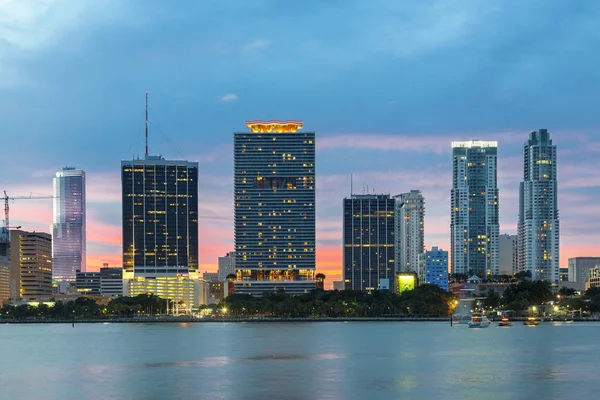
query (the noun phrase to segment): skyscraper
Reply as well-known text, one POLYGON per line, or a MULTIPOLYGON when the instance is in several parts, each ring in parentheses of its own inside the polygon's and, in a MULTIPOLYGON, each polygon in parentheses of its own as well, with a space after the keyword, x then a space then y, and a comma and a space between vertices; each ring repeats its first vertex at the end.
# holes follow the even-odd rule
POLYGON ((61 171, 57 172, 54 181, 53 223, 52 228, 53 279, 60 281, 75 282, 77 270, 85 271, 86 267, 86 217, 85 172, 71 167, 64 167, 61 171))
POLYGON ((559 216, 557 204, 556 146, 552 144, 549 133, 545 128, 530 133, 529 138, 524 144, 524 156, 523 181, 520 185, 518 230, 519 236, 519 269, 530 271, 533 279, 545 280, 558 283, 560 274, 559 265, 559 216))
POLYGON ((134 296, 145 293, 152 293, 181 305, 186 310, 198 304, 198 163, 194 162, 166 160, 160 156, 147 156, 143 159, 122 162, 122 212, 123 234, 123 287, 124 295, 134 296))
POLYGON ((420 190, 412 190, 408 192, 393 197, 396 199, 395 212, 396 241, 395 250, 396 272, 417 272, 419 255, 424 252, 424 218, 425 212, 424 199, 420 190))
POLYGON ((482 277, 499 274, 499 191, 497 185, 497 142, 473 140, 464 142, 452 142, 453 158, 453 183, 451 195, 451 273, 461 273, 476 274, 482 277))
POLYGON ((263 292, 279 290, 294 294, 305 293, 315 288, 315 133, 301 132, 302 121, 253 121, 246 124, 251 133, 234 133, 234 228, 236 259, 236 273, 235 292, 261 296, 263 292))
POLYGON ((501 234, 499 237, 499 275, 512 275, 517 272, 517 254, 518 248, 517 244, 518 240, 518 235, 501 234))
POLYGON ((395 263, 394 259, 395 227, 395 200, 388 195, 380 194, 365 194, 361 195, 353 195, 349 198, 344 198, 343 209, 343 276, 346 290, 356 290, 367 291, 383 289, 394 290, 395 280, 395 263))
POLYGON ((11 245, 11 268, 13 272, 11 278, 11 298, 21 298, 25 299, 36 298, 48 298, 52 296, 52 238, 50 234, 37 232, 29 232, 18 230, 12 230, 10 233, 11 245), (18 292, 12 293, 16 285, 18 292))

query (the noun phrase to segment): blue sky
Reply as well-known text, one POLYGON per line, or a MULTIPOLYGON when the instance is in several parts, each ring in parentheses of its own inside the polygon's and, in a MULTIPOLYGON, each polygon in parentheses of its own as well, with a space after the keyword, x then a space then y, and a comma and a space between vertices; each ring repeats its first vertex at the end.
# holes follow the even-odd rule
MULTIPOLYGON (((502 231, 515 233, 523 141, 531 130, 547 127, 559 149, 559 174, 563 261, 574 255, 592 255, 600 237, 597 198, 600 194, 599 121, 600 1, 520 1, 349 1, 156 1, 0 0, 0 123, 4 164, 0 186, 14 195, 51 193, 53 172, 68 163, 88 171, 89 251, 91 267, 103 261, 120 262, 120 160, 143 153, 144 93, 150 92, 150 151, 169 157, 200 161, 201 259, 204 269, 214 269, 216 257, 232 248, 232 132, 245 130, 244 121, 256 119, 301 119, 307 130, 317 131, 318 267, 336 278, 341 262, 341 199, 349 193, 350 173, 354 174, 355 187, 393 194, 421 188, 427 200, 426 245, 449 246, 450 141, 482 139, 499 140, 499 172, 502 231)), ((47 230, 51 220, 51 204, 44 201, 23 201, 12 204, 13 219, 27 229, 47 230)))

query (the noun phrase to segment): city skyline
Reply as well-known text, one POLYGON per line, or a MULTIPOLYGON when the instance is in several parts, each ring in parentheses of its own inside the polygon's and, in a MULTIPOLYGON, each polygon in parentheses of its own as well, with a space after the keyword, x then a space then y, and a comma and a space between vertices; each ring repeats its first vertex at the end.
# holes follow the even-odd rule
MULTIPOLYGON (((52 174, 65 163, 87 171, 88 270, 98 270, 104 262, 121 266, 120 179, 118 161, 143 153, 144 91, 150 91, 150 150, 171 159, 199 161, 200 270, 216 271, 218 257, 233 250, 233 225, 231 132, 241 130, 246 119, 303 119, 307 130, 317 131, 317 271, 327 274, 327 285, 341 277, 341 200, 349 194, 351 173, 356 187, 374 187, 377 192, 398 193, 419 188, 427 200, 425 246, 449 249, 450 142, 475 139, 499 141, 500 233, 516 233, 523 144, 531 130, 548 127, 558 148, 559 207, 561 214, 561 267, 574 256, 592 256, 600 235, 600 223, 589 218, 600 211, 594 199, 600 194, 600 141, 596 94, 599 88, 593 54, 586 50, 598 41, 587 29, 600 12, 599 4, 587 2, 580 9, 537 1, 497 10, 493 4, 440 9, 429 5, 386 5, 382 2, 367 11, 357 2, 326 10, 309 3, 290 14, 244 6, 234 8, 187 3, 188 16, 156 4, 151 12, 140 2, 131 2, 114 14, 83 3, 74 10, 59 5, 19 14, 12 20, 18 32, 6 38, 10 46, 0 45, 3 61, 0 109, 10 175, 3 175, 0 184, 11 195, 52 194, 52 174), (291 29, 275 37, 272 29, 310 21, 314 27, 310 38, 301 38, 291 29), (551 22, 556 16, 567 17, 560 32, 551 23, 532 23, 532 14, 551 22), (207 24, 198 24, 198 15, 217 15, 230 22, 227 26, 201 18, 207 24), (328 22, 332 12, 343 17, 333 33, 328 22), (257 20, 269 20, 269 30, 262 27, 247 35, 257 20), (531 53, 530 47, 506 46, 527 41, 540 50, 531 53), (350 27, 358 22, 367 29, 359 32, 350 27), (500 35, 494 27, 500 22, 504 28, 500 35), (397 24, 410 16, 411 25, 397 24), (159 30, 161 40, 152 39, 159 30)), ((11 220, 26 230, 47 232, 52 219, 52 201, 38 200, 11 203, 11 220)))

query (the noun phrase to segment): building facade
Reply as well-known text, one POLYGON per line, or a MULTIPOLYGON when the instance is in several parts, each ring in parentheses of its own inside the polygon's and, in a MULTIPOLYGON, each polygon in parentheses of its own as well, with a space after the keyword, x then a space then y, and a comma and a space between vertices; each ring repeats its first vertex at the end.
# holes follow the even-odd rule
POLYGON ((568 282, 576 282, 578 290, 583 290, 586 282, 590 276, 590 271, 596 267, 600 265, 600 257, 577 257, 573 258, 568 258, 568 282))
POLYGON ((52 238, 50 234, 37 232, 29 232, 18 230, 13 230, 10 232, 11 244, 10 248, 11 254, 11 291, 13 293, 12 287, 18 287, 19 290, 15 297, 23 299, 31 299, 51 297, 52 293, 52 238))
POLYGON ((517 272, 518 237, 518 235, 502 234, 499 237, 499 275, 512 275, 517 272))
POLYGON ((424 240, 424 228, 425 202, 420 190, 411 190, 410 192, 401 194, 394 197, 396 201, 395 206, 395 223, 396 235, 395 254, 396 272, 416 272, 418 268, 419 255, 424 252, 425 247, 424 240))
POLYGON ((101 296, 101 272, 86 272, 76 271, 76 288, 77 292, 83 295, 92 296, 101 296))
POLYGON ((197 295, 198 289, 198 163, 185 161, 166 160, 159 156, 146 156, 145 158, 122 162, 122 213, 123 235, 123 295, 134 296, 145 293, 151 293, 178 304, 178 310, 188 310, 198 303, 197 295))
POLYGON ((589 270, 589 277, 586 282, 585 287, 586 292, 589 289, 593 287, 600 287, 600 265, 589 270))
POLYGON ((354 290, 367 291, 389 289, 394 291, 395 283, 395 200, 388 195, 380 194, 362 194, 345 198, 343 204, 343 276, 346 290, 354 290))
POLYGON ((448 251, 445 251, 434 246, 431 250, 428 250, 419 255, 418 281, 421 283, 434 284, 447 291, 448 291, 449 274, 448 273, 448 251))
POLYGON ((297 121, 254 121, 246 123, 251 133, 234 133, 234 224, 236 280, 235 292, 261 296, 263 292, 281 290, 293 294, 307 293, 315 288, 316 247, 315 202, 315 133, 298 131, 302 128, 302 123, 297 121))
POLYGON ((218 280, 221 282, 225 282, 227 276, 231 274, 235 274, 235 252, 229 252, 223 257, 218 257, 218 280))
POLYGON ((518 223, 519 243, 519 269, 530 271, 534 280, 545 280, 556 283, 560 280, 559 257, 559 241, 560 243, 557 180, 557 157, 556 146, 552 143, 549 132, 544 128, 530 133, 529 138, 524 145, 524 152, 523 181, 520 185, 519 200, 519 219, 518 223))
POLYGON ((451 195, 451 273, 475 274, 481 277, 499 274, 499 192, 497 184, 497 142, 472 140, 464 142, 452 142, 453 164, 453 181, 451 195))
POLYGON ((123 268, 114 268, 104 267, 100 269, 100 294, 103 296, 123 296, 123 268))
POLYGON ((53 256, 53 280, 58 281, 76 282, 76 270, 85 271, 86 265, 86 180, 84 171, 70 167, 64 167, 61 171, 57 172, 53 182, 54 186, 53 217, 52 232, 53 246, 52 250, 53 256))

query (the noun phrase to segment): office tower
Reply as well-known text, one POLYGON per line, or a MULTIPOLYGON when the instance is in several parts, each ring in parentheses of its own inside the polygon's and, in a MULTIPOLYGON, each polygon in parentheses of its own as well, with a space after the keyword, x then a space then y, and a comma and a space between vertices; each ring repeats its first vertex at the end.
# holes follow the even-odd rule
POLYGON ((499 237, 499 275, 512 275, 517 272, 517 249, 518 235, 501 234, 499 237))
POLYGON ((218 272, 211 272, 205 271, 202 275, 202 279, 209 282, 219 282, 219 276, 218 272))
POLYGON ((109 268, 107 264, 104 265, 106 266, 100 269, 100 294, 103 296, 123 296, 123 268, 109 268))
POLYGON ((315 133, 302 132, 302 122, 294 121, 253 121, 246 124, 251 133, 234 133, 234 228, 236 259, 235 263, 236 273, 235 292, 261 296, 263 292, 282 290, 291 294, 303 294, 315 289, 315 133))
POLYGON ((29 232, 18 230, 14 230, 10 232, 11 244, 11 298, 20 298, 24 299, 39 298, 49 298, 52 294, 52 239, 50 234, 37 232, 29 232), (15 291, 18 286, 18 293, 14 293, 15 291))
POLYGON ((86 199, 85 172, 71 167, 64 167, 61 171, 57 172, 54 181, 53 223, 52 227, 53 251, 53 279, 59 282, 76 282, 76 270, 85 271, 86 265, 86 199))
POLYGON ((545 280, 556 283, 560 279, 559 260, 559 215, 557 205, 557 171, 556 162, 557 158, 556 147, 553 143, 547 130, 542 129, 530 133, 529 138, 524 145, 524 154, 523 181, 520 185, 519 200, 519 219, 518 223, 519 243, 519 269, 530 271, 532 275, 532 279, 545 280))
POLYGON ((417 272, 419 255, 424 252, 424 218, 425 212, 424 199, 420 190, 413 190, 393 197, 396 199, 395 218, 396 235, 395 254, 396 272, 417 272))
POLYGON ((395 263, 394 259, 395 227, 395 200, 388 195, 380 194, 364 194, 362 195, 353 195, 349 198, 345 198, 343 204, 343 274, 346 290, 356 290, 365 291, 394 289, 395 281, 395 263))
POLYGON ((586 282, 590 276, 590 271, 594 268, 600 265, 600 257, 576 257, 568 259, 568 282, 576 282, 576 290, 583 290, 586 282))
POLYGON ((448 251, 445 251, 434 246, 431 250, 428 250, 419 255, 419 267, 418 272, 419 283, 434 284, 447 291, 448 291, 448 251))
POLYGON ((452 142, 453 164, 453 184, 451 194, 451 273, 475 274, 481 277, 499 274, 499 193, 497 185, 497 142, 472 140, 464 142, 452 142))
POLYGON ((90 296, 100 296, 101 292, 101 276, 100 272, 86 272, 76 271, 76 282, 75 284, 77 292, 83 295, 90 296))
POLYGON ((188 310, 198 302, 198 162, 164 160, 161 156, 147 156, 143 159, 137 159, 130 161, 122 161, 122 212, 123 234, 123 295, 134 296, 145 293, 153 293, 164 299, 172 300, 180 309, 188 310))
POLYGON ((226 280, 227 276, 231 274, 235 274, 235 252, 229 252, 223 257, 218 257, 218 281, 223 282, 226 280))

